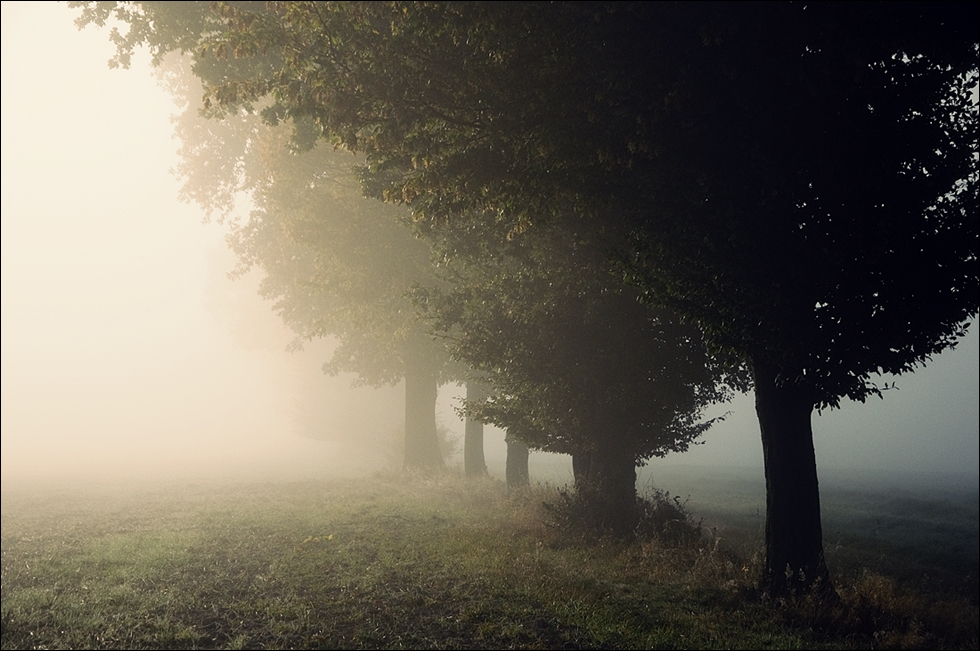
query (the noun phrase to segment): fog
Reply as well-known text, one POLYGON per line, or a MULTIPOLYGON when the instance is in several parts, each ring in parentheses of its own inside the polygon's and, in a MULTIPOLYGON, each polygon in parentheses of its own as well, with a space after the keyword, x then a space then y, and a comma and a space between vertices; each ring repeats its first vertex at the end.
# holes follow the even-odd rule
MULTIPOLYGON (((255 292, 256 278, 227 279, 235 260, 225 248, 221 225, 205 223, 198 207, 178 202, 179 183, 169 171, 178 161, 169 117, 177 110, 149 72, 147 55, 136 57, 131 70, 109 70, 106 63, 113 53, 107 30, 75 30, 75 12, 58 3, 2 3, 2 470, 4 482, 163 477, 316 477, 365 472, 391 463, 403 412, 400 389, 350 388, 351 376, 325 377, 318 368, 329 357, 331 342, 314 342, 299 354, 284 351, 291 337, 255 292)), ((977 481, 979 451, 978 359, 980 339, 973 328, 968 338, 915 373, 897 379, 898 388, 866 404, 848 404, 814 418, 818 469, 855 474, 909 472, 942 473, 977 481)), ((761 467, 762 453, 751 395, 718 409, 732 413, 693 450, 655 464, 761 467)), ((460 437, 463 429, 452 408, 460 388, 449 385, 440 394, 441 424, 460 437)), ((491 474, 503 477, 504 435, 491 427, 485 438, 491 474)), ((567 460, 535 453, 531 469, 551 467, 567 473, 567 460)))

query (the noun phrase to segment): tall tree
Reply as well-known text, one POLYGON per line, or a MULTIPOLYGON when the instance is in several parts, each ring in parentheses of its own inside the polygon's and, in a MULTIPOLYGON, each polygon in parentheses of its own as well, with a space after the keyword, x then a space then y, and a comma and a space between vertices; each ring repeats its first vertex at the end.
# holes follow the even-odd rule
POLYGON ((405 383, 405 469, 441 468, 444 464, 438 442, 435 414, 438 386, 446 381, 449 361, 443 351, 426 333, 407 294, 415 282, 431 281, 428 246, 412 236, 398 211, 377 201, 360 196, 359 186, 350 169, 350 156, 323 146, 301 153, 291 153, 282 141, 270 143, 275 150, 264 155, 280 162, 265 168, 269 184, 261 188, 257 202, 260 207, 252 211, 248 219, 233 226, 230 242, 243 262, 259 265, 267 274, 261 289, 283 319, 303 339, 332 336, 340 342, 331 359, 324 367, 327 372, 355 372, 364 383, 375 385, 405 383))
MULTIPOLYGON (((732 395, 728 384, 739 386, 737 374, 730 373, 709 355, 699 331, 663 310, 655 312, 640 304, 636 290, 622 287, 605 268, 606 249, 561 229, 542 227, 511 240, 505 255, 456 258, 446 292, 420 291, 417 296, 449 343, 453 356, 479 372, 492 389, 486 400, 466 400, 467 413, 506 429, 509 437, 536 449, 573 455, 576 493, 584 526, 623 535, 634 530, 638 522, 636 468, 651 458, 686 450, 714 421, 702 419, 705 408, 732 395)), ((449 233, 442 247, 460 252, 466 245, 449 233)))
POLYGON ((256 266, 264 272, 259 292, 297 336, 296 346, 314 338, 333 337, 339 343, 323 370, 330 373, 355 372, 360 383, 376 386, 405 382, 405 419, 404 466, 409 469, 442 467, 435 414, 438 385, 446 380, 450 359, 426 334, 407 293, 416 282, 433 282, 429 247, 409 231, 406 211, 363 196, 354 169, 355 157, 322 145, 301 152, 295 145, 290 125, 269 126, 250 110, 226 114, 219 120, 200 116, 200 89, 183 60, 170 58, 162 62, 161 75, 186 108, 176 120, 176 133, 182 142, 177 170, 183 180, 182 197, 196 202, 229 227, 228 243, 239 259, 238 274, 256 266), (247 196, 253 209, 242 215, 243 196, 247 196))
MULTIPOLYGON (((118 40, 122 57, 138 42, 255 62, 247 76, 212 80, 208 95, 215 106, 231 106, 272 95, 266 118, 309 117, 318 135, 367 154, 373 169, 390 173, 387 198, 411 203, 420 225, 466 229, 468 219, 490 215, 511 235, 572 214, 602 230, 622 233, 619 270, 652 304, 672 307, 698 323, 716 347, 736 351, 752 366, 765 457, 767 486, 767 560, 762 586, 773 597, 834 590, 824 561, 810 417, 814 408, 836 406, 843 397, 862 400, 879 392, 871 379, 878 373, 903 373, 955 344, 979 309, 976 153, 977 3, 276 3, 254 12, 250 5, 217 4, 206 29, 145 21, 118 40)), ((95 7, 86 19, 109 15, 111 7, 95 7)))
MULTIPOLYGON (((468 415, 465 420, 464 447, 464 471, 467 477, 483 477, 488 474, 485 457, 484 438, 484 423, 468 415)), ((472 380, 466 382, 466 402, 479 403, 485 400, 487 396, 487 389, 483 382, 472 380)))

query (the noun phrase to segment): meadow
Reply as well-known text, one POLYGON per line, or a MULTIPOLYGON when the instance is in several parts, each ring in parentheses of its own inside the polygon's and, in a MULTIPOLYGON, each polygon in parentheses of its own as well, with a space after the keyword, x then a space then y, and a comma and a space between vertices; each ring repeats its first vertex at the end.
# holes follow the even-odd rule
POLYGON ((764 515, 755 474, 658 470, 657 498, 678 509, 693 537, 642 536, 625 541, 584 537, 561 527, 550 505, 561 505, 558 487, 542 483, 526 491, 508 491, 498 480, 465 480, 454 474, 431 478, 391 474, 359 479, 252 482, 198 481, 26 489, 8 485, 2 490, 2 648, 358 648, 515 649, 742 648, 747 649, 978 648, 978 505, 975 485, 936 491, 924 484, 878 490, 857 483, 823 482, 823 501, 827 557, 843 602, 839 605, 763 603, 753 586, 759 570, 764 515))

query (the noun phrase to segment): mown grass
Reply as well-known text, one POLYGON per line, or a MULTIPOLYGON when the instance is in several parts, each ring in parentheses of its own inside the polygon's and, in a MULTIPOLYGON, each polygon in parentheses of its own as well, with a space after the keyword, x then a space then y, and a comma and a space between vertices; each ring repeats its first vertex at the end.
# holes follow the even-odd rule
POLYGON ((747 648, 977 648, 977 594, 959 585, 882 574, 882 556, 903 550, 884 542, 867 556, 828 548, 844 604, 831 610, 818 604, 764 605, 752 588, 759 566, 747 534, 734 546, 706 531, 697 541, 673 544, 651 537, 622 542, 581 538, 550 526, 544 502, 556 503, 558 491, 544 486, 515 495, 495 481, 468 481, 450 476, 438 478, 398 477, 338 481, 249 484, 189 484, 125 490, 3 491, 2 558, 2 648, 747 648))

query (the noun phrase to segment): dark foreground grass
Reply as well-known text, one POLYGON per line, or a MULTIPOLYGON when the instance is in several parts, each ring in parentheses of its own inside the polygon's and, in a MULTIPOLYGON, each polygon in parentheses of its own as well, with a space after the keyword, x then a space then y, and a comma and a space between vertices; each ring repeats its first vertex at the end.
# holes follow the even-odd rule
POLYGON ((848 558, 839 587, 845 604, 830 610, 815 604, 763 605, 752 589, 759 557, 709 536, 677 546, 650 539, 625 542, 578 540, 547 526, 542 502, 555 500, 557 492, 547 487, 512 495, 497 482, 402 477, 391 479, 259 484, 201 484, 109 491, 3 491, 2 532, 2 645, 3 649, 50 648, 745 648, 977 648, 977 595, 861 570, 861 558, 848 558))

